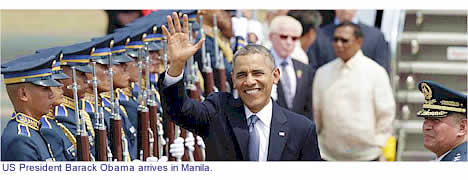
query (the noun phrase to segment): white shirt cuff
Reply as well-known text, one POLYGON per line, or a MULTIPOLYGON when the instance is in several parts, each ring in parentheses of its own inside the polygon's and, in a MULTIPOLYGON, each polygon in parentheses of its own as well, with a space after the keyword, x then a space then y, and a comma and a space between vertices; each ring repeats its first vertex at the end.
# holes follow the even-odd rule
POLYGON ((164 87, 167 87, 172 85, 176 83, 182 79, 183 77, 184 71, 182 71, 182 72, 179 76, 175 77, 170 76, 167 72, 166 70, 165 74, 165 78, 163 83, 164 87))

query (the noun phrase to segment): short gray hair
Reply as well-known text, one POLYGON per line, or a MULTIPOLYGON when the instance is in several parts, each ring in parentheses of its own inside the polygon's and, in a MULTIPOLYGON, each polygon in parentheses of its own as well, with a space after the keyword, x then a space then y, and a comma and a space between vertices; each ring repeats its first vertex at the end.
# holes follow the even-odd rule
POLYGON ((245 47, 238 50, 237 51, 234 55, 232 63, 233 67, 234 66, 236 61, 239 56, 246 56, 252 54, 260 54, 266 57, 273 66, 272 67, 273 70, 275 66, 274 64, 274 60, 272 55, 268 49, 261 45, 251 44, 246 46, 245 47))

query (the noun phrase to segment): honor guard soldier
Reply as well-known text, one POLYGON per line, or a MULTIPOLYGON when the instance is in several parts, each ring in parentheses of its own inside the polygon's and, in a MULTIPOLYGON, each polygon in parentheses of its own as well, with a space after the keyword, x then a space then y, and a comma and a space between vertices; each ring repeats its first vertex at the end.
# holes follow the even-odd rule
POLYGON ((418 84, 418 89, 423 93, 425 100, 423 105, 423 109, 418 112, 417 116, 424 118, 423 130, 424 138, 424 147, 433 152, 437 155, 437 161, 467 161, 467 102, 467 95, 448 88, 438 83, 431 81, 423 81, 418 84))
POLYGON ((55 161, 54 156, 50 146, 47 141, 41 133, 40 130, 43 125, 40 120, 43 115, 47 114, 52 105, 52 92, 50 87, 55 87, 63 85, 53 79, 51 71, 51 62, 35 54, 22 57, 2 65, 1 72, 3 74, 7 92, 14 108, 14 112, 3 133, 1 139, 1 161, 55 161), (36 63, 31 63, 33 61, 36 63))
MULTIPOLYGON (((108 129, 110 137, 109 142, 113 142, 113 128, 119 126, 123 133, 118 133, 122 142, 122 157, 124 161, 129 161, 136 158, 136 132, 135 128, 130 121, 126 109, 119 102, 119 98, 116 94, 116 88, 124 88, 129 86, 129 77, 128 72, 124 71, 125 65, 123 64, 134 60, 125 54, 123 47, 114 48, 114 35, 113 34, 91 40, 96 43, 95 48, 96 48, 91 55, 91 61, 97 63, 96 71, 99 83, 98 88, 102 105, 105 111, 105 117, 106 125, 108 129), (113 124, 117 121, 121 121, 120 124, 113 124), (105 77, 101 76, 107 74, 105 77), (116 53, 112 53, 113 50, 116 53)), ((121 37, 118 40, 122 41, 125 37, 121 37)))
MULTIPOLYGON (((63 124, 59 124, 55 121, 54 116, 54 108, 62 103, 63 97, 63 91, 61 87, 52 87, 53 97, 52 107, 49 111, 49 113, 41 117, 41 122, 43 125, 41 131, 45 138, 50 144, 52 150, 55 157, 56 161, 76 161, 76 150, 72 143, 63 130, 63 124)), ((40 56, 44 57, 48 57, 48 61, 52 61, 52 78, 56 80, 71 79, 62 70, 60 66, 60 58, 62 54, 59 49, 54 50, 56 51, 51 51, 39 53, 40 56)))
POLYGON ((90 115, 84 111, 82 101, 79 99, 83 99, 88 87, 86 73, 91 73, 92 71, 90 66, 88 65, 90 60, 90 53, 93 47, 93 44, 89 42, 84 42, 82 43, 75 44, 68 46, 51 48, 37 51, 41 53, 58 49, 62 51, 63 56, 60 56, 60 64, 63 69, 63 72, 68 76, 73 78, 69 79, 64 79, 60 80, 64 85, 62 89, 64 96, 61 104, 54 108, 54 118, 72 143, 77 151, 77 160, 82 161, 94 160, 94 132, 92 120, 90 115), (86 138, 84 145, 90 148, 80 149, 81 145, 81 137, 86 138), (81 156, 83 152, 85 155, 81 156))
MULTIPOLYGON (((231 13, 224 10, 198 10, 198 18, 203 17, 200 23, 205 35, 205 53, 202 48, 193 56, 199 65, 199 69, 203 69, 202 65, 206 66, 202 59, 207 59, 211 61, 210 67, 213 68, 215 85, 219 91, 230 92, 232 85, 231 79, 232 61, 233 56, 237 47, 243 47, 240 45, 231 45, 231 38, 235 38, 236 36, 233 31, 232 26, 231 13), (206 57, 201 57, 204 53, 206 57), (236 47, 233 51, 232 47, 236 47), (223 74, 219 73, 221 72, 226 72, 223 74)), ((245 42, 237 38, 234 44, 241 43, 245 46, 245 42)), ((209 94, 205 93, 205 97, 209 94)))

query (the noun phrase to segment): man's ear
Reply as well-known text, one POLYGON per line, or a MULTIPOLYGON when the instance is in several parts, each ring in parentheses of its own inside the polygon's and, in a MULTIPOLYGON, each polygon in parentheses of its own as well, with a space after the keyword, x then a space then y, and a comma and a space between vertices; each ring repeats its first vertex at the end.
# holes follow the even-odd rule
POLYGON ((459 125, 459 129, 457 133, 457 137, 458 136, 462 137, 466 135, 467 131, 467 119, 465 118, 463 119, 461 119, 459 125))
POLYGON ((278 84, 280 79, 280 72, 279 68, 275 67, 273 70, 273 82, 274 84, 278 84))
POLYGON ((17 96, 19 97, 17 97, 19 101, 23 101, 24 102, 29 101, 29 91, 28 91, 26 86, 22 86, 18 88, 17 91, 17 96))

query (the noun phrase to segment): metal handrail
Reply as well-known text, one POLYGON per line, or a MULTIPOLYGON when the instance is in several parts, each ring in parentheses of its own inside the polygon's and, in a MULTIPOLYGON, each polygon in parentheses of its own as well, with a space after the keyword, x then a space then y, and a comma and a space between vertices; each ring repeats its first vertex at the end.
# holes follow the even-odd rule
POLYGON ((465 16, 467 15, 467 11, 465 10, 406 10, 407 14, 414 14, 421 13, 425 15, 439 15, 456 16, 465 16))
POLYGON ((416 40, 419 44, 428 44, 449 45, 462 45, 466 46, 466 45, 468 41, 468 34, 466 33, 459 33, 437 32, 403 32, 400 39, 399 40, 400 43, 411 43, 412 40, 416 40))
POLYGON ((429 61, 419 62, 412 61, 410 62, 406 61, 401 61, 398 65, 399 72, 411 73, 430 74, 456 75, 466 75, 468 71, 466 60, 465 62, 427 62, 429 61))

